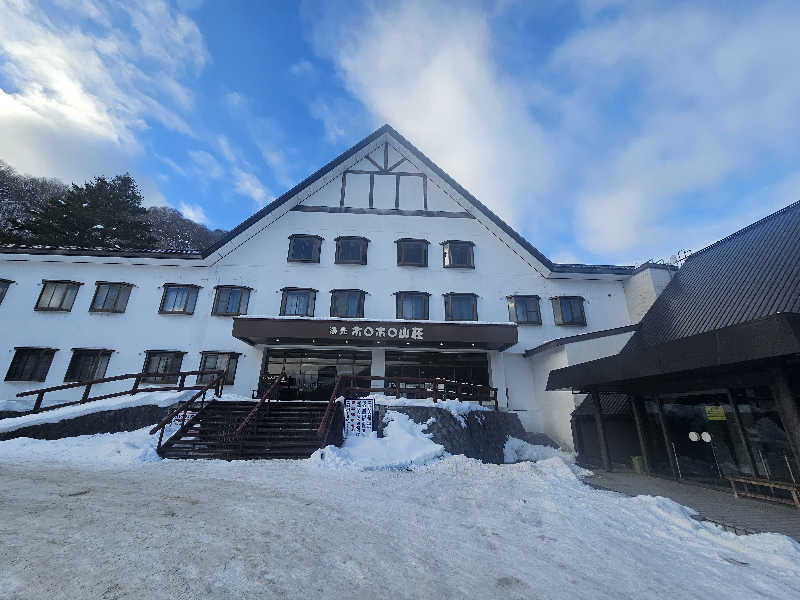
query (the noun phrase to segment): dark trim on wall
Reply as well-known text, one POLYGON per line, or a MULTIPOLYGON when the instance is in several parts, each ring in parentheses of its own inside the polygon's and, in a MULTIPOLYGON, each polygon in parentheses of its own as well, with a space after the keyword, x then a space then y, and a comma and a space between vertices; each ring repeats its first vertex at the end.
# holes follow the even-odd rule
POLYGON ((291 209, 291 211, 306 212, 315 212, 336 213, 386 215, 412 216, 431 217, 458 218, 475 219, 475 217, 467 212, 436 211, 420 210, 388 209, 373 208, 317 206, 297 205, 291 209))
POLYGON ((522 356, 528 357, 546 350, 565 345, 570 343, 589 340, 604 337, 616 335, 630 331, 634 331, 638 329, 639 323, 630 325, 571 336, 551 340, 533 348, 525 350, 522 356))

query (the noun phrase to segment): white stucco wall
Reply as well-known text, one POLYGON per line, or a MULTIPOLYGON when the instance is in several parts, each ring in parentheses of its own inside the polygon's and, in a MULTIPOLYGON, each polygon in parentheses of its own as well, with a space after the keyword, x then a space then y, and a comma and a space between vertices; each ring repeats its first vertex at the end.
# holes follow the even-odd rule
POLYGON ((640 270, 624 282, 624 291, 631 321, 635 323, 639 322, 644 315, 672 278, 674 271, 661 265, 656 265, 640 270))

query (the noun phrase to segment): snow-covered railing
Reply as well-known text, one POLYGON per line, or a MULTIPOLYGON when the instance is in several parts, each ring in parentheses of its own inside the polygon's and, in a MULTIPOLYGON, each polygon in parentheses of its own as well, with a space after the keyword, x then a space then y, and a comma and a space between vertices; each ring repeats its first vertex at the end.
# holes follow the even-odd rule
POLYGON ((147 373, 147 372, 127 374, 72 383, 17 393, 17 397, 36 395, 34 407, 29 414, 34 413, 121 396, 147 392, 165 391, 204 390, 214 387, 218 397, 221 393, 222 379, 224 375, 224 371, 199 370, 168 373, 147 373), (42 407, 45 394, 52 392, 78 388, 85 388, 80 400, 56 404, 42 407), (133 379, 132 388, 117 392, 103 394, 96 396, 90 396, 91 389, 95 385, 133 379), (141 383, 149 379, 157 379, 162 381, 174 377, 178 385, 173 385, 157 387, 140 387, 141 383), (194 385, 186 386, 186 378, 192 375, 215 375, 210 383, 203 384, 198 382, 194 385))

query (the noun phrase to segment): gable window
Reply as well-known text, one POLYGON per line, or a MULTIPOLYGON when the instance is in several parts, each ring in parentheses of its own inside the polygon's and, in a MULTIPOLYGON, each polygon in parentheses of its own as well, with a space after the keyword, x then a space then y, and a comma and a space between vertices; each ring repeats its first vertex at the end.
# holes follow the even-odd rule
POLYGON ((446 268, 474 268, 474 243, 469 241, 450 240, 442 242, 443 250, 443 266, 446 268))
POLYGON ((281 304, 280 315, 285 316, 314 316, 315 304, 315 299, 317 290, 305 288, 300 288, 288 287, 281 290, 283 294, 281 304))
POLYGON ((403 238, 396 240, 397 250, 397 266, 403 266, 428 267, 428 251, 429 241, 422 239, 403 238))
POLYGON ((421 320, 427 320, 429 317, 429 298, 430 294, 423 292, 404 291, 396 293, 396 318, 400 319, 421 320))
POLYGON ((46 348, 17 347, 12 361, 5 378, 6 381, 37 381, 41 382, 45 381, 56 349, 46 348))
POLYGON ((521 324, 531 324, 542 325, 539 298, 537 295, 514 295, 508 297, 509 320, 521 324))
POLYGON ((251 288, 239 286, 217 286, 212 311, 212 315, 230 316, 247 314, 250 292, 251 288))
POLYGON ((2 304, 7 291, 10 285, 14 281, 6 279, 0 279, 0 304, 2 304))
POLYGON ((71 311, 75 298, 82 283, 73 281, 58 281, 44 280, 42 290, 34 310, 41 311, 71 311))
POLYGON ((126 309, 133 284, 126 283, 96 282, 96 290, 90 308, 90 312, 99 312, 124 313, 126 309))
POLYGON ((364 308, 365 292, 361 290, 349 289, 344 289, 340 290, 331 290, 331 297, 330 316, 334 317, 353 318, 360 318, 364 316, 364 308))
POLYGON ((470 293, 450 293, 444 295, 445 303, 445 318, 449 321, 478 321, 477 310, 477 295, 470 293))
POLYGON ((367 249, 369 240, 363 237, 351 236, 342 236, 336 238, 336 247, 335 264, 352 264, 367 265, 367 249))
POLYGON ((194 313, 199 287, 194 285, 170 284, 165 284, 159 312, 167 314, 185 314, 190 315, 194 313))
MULTIPOLYGON (((223 385, 233 385, 238 364, 239 353, 231 352, 201 352, 200 371, 209 371, 220 370, 225 371, 223 385)), ((198 375, 197 380, 198 383, 211 383, 217 375, 211 373, 198 375)))
POLYGON ((142 372, 149 375, 142 378, 142 382, 155 383, 177 383, 178 379, 178 375, 162 375, 168 373, 176 373, 180 371, 183 358, 186 353, 179 351, 147 350, 142 372))
POLYGON ((320 263, 320 257, 322 237, 314 235, 298 234, 294 234, 288 237, 290 241, 287 260, 289 262, 305 262, 320 263))
POLYGON ((112 352, 111 350, 103 349, 73 349, 73 354, 66 372, 64 382, 75 382, 88 381, 105 377, 107 368, 112 352))
POLYGON ((586 321, 584 309, 584 299, 579 296, 563 296, 551 298, 553 308, 555 324, 559 325, 586 325, 586 321))

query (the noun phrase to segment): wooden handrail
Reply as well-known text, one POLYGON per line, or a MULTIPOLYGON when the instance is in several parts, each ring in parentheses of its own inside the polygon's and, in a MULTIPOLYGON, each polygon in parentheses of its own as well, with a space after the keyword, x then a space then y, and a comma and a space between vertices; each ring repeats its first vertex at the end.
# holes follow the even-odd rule
POLYGON ((335 405, 341 383, 343 379, 350 376, 337 375, 334 386, 321 422, 317 432, 318 439, 322 442, 326 441, 332 418, 332 412, 335 405))
POLYGON ((154 373, 146 372, 125 374, 87 381, 75 382, 52 387, 26 391, 15 394, 20 397, 42 393, 47 393, 53 391, 57 391, 79 387, 134 378, 140 378, 144 379, 151 378, 159 378, 186 375, 196 375, 216 373, 219 371, 205 370, 198 370, 194 371, 187 371, 164 373, 154 373))
POLYGON ((233 439, 237 439, 241 434, 244 429, 251 420, 260 410, 263 405, 270 400, 269 396, 278 385, 280 381, 280 376, 277 376, 273 382, 267 390, 262 396, 256 405, 246 416, 234 432, 233 435, 233 439))

